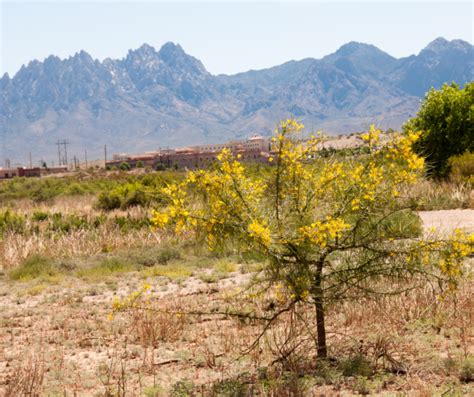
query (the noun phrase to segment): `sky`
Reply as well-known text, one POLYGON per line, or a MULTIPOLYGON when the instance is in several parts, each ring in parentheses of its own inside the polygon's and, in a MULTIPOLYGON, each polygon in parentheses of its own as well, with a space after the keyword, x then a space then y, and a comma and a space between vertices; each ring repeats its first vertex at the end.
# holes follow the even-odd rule
POLYGON ((42 60, 50 54, 65 58, 83 49, 99 60, 107 58, 123 58, 129 49, 137 48, 145 42, 158 49, 166 42, 171 41, 181 44, 185 51, 201 60, 208 71, 214 74, 229 74, 273 66, 293 59, 318 58, 333 52, 346 42, 355 41, 373 44, 394 56, 401 57, 417 53, 431 41, 439 36, 473 42, 473 2, 394 1, 282 1, 278 2, 224 1, 172 1, 136 1, 132 2, 102 1, 57 1, 53 2, 35 1, 0 1, 1 26, 0 35, 0 76, 7 71, 12 77, 21 66, 34 59, 42 60))

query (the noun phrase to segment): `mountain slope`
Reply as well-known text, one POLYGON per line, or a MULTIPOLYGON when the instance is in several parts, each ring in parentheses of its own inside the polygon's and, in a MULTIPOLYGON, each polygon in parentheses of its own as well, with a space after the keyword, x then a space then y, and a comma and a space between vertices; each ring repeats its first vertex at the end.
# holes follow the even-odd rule
POLYGON ((311 129, 322 129, 330 133, 348 133, 366 128, 373 122, 384 128, 399 128, 406 119, 416 113, 420 99, 431 86, 439 87, 445 82, 457 81, 460 85, 473 79, 474 71, 474 50, 471 44, 458 40, 448 41, 439 37, 417 55, 397 59, 371 45, 353 42, 344 45, 336 52, 318 60, 310 58, 286 63, 272 68, 233 75, 211 75, 199 60, 185 53, 179 44, 167 43, 158 51, 146 44, 135 50, 130 50, 124 59, 117 60, 107 59, 100 63, 83 51, 63 60, 51 55, 42 62, 32 61, 12 78, 5 74, 0 80, 0 117, 1 157, 21 161, 31 151, 35 157, 54 158, 54 143, 59 139, 68 139, 71 143, 70 152, 80 154, 87 148, 91 156, 99 156, 105 143, 111 152, 152 150, 158 147, 176 146, 241 138, 255 132, 269 134, 278 119, 290 116, 298 117, 311 129))

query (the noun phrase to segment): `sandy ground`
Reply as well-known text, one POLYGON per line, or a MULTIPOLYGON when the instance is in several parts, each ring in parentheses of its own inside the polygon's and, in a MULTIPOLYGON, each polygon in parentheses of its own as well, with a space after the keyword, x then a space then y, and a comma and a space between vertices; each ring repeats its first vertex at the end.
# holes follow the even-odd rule
MULTIPOLYGON (((186 323, 181 330, 179 318, 164 316, 155 320, 162 334, 157 340, 156 346, 148 347, 141 344, 138 329, 145 330, 145 325, 140 328, 134 324, 134 317, 119 313, 112 320, 108 318, 114 299, 126 297, 141 288, 144 282, 152 284, 149 299, 160 303, 158 307, 197 307, 222 308, 223 295, 249 281, 250 274, 236 272, 215 283, 209 284, 194 276, 182 282, 171 282, 164 278, 143 279, 138 273, 120 274, 96 285, 77 279, 66 280, 56 285, 42 285, 35 282, 25 283, 11 283, 0 279, 0 396, 10 382, 28 372, 29 365, 40 362, 44 370, 45 395, 82 396, 106 395, 109 389, 114 390, 121 375, 121 365, 126 365, 128 376, 128 395, 134 396, 145 395, 146 386, 160 384, 166 391, 178 379, 188 379, 198 384, 213 382, 242 372, 251 366, 251 359, 235 362, 225 357, 238 357, 241 346, 248 345, 254 338, 254 330, 250 329, 248 333, 240 333, 238 325, 223 319, 204 318, 186 323)), ((434 227, 441 233, 448 233, 457 228, 474 233, 474 210, 445 210, 420 212, 426 231, 434 227)), ((325 396, 342 395, 338 392, 325 390, 325 396)), ((437 334, 432 338, 442 338, 437 334)))
POLYGON ((474 210, 470 209, 456 209, 454 210, 422 211, 419 214, 423 222, 425 229, 435 228, 439 233, 449 233, 459 228, 468 233, 474 232, 474 210))

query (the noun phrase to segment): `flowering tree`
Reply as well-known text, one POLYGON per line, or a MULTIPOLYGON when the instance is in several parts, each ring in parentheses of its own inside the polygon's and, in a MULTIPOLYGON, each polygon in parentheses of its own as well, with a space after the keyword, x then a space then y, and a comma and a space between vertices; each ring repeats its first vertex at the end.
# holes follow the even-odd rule
POLYGON ((317 136, 304 141, 300 137, 303 126, 292 119, 281 122, 272 140, 274 157, 270 159, 272 166, 262 172, 251 172, 227 150, 223 150, 214 169, 189 172, 184 181, 162 189, 169 205, 153 212, 153 223, 159 228, 170 228, 175 234, 190 231, 198 238, 204 238, 211 250, 217 249, 230 240, 257 251, 269 259, 265 268, 266 282, 283 284, 290 293, 291 304, 305 303, 314 305, 316 314, 317 348, 318 357, 327 357, 325 316, 326 305, 342 299, 353 299, 361 294, 390 293, 400 292, 389 280, 412 280, 419 275, 436 278, 453 286, 461 271, 462 258, 472 253, 472 240, 460 233, 448 241, 426 241, 416 238, 420 231, 419 218, 406 208, 410 185, 416 182, 423 170, 423 160, 412 151, 412 145, 420 135, 412 133, 399 137, 383 147, 377 147, 380 132, 373 127, 362 137, 369 149, 368 153, 351 157, 318 157, 317 136))

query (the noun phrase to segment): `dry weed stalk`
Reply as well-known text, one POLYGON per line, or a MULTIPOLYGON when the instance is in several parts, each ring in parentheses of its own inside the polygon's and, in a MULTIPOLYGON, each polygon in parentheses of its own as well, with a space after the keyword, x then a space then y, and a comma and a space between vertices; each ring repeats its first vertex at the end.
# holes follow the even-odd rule
POLYGON ((35 355, 28 355, 24 364, 17 367, 8 375, 5 389, 4 390, 4 397, 12 397, 25 396, 38 397, 42 395, 45 372, 45 363, 43 354, 37 354, 35 355))

